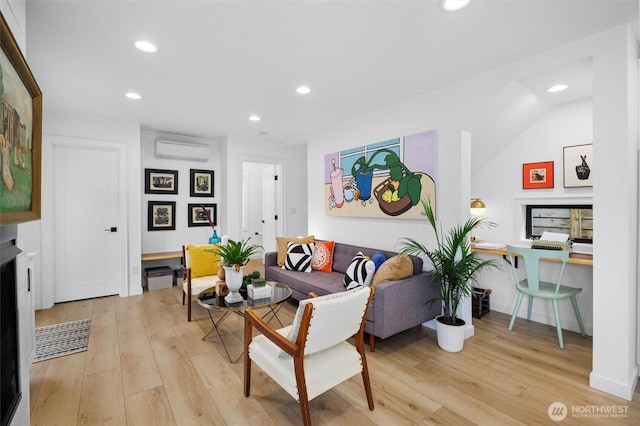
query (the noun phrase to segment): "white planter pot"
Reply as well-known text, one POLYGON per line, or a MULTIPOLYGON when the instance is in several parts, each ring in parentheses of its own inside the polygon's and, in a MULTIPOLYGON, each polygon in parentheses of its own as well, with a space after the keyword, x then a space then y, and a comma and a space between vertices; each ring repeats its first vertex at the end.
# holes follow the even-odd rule
POLYGON ((436 325, 437 341, 440 348, 448 352, 460 352, 463 348, 466 329, 464 321, 460 319, 457 320, 463 324, 459 325, 449 325, 440 322, 441 315, 440 317, 436 317, 436 325))
POLYGON ((244 275, 244 266, 240 267, 239 272, 236 271, 235 267, 224 266, 226 284, 230 291, 225 297, 225 301, 228 303, 236 303, 244 301, 241 295, 240 296, 239 289, 241 288, 244 275))

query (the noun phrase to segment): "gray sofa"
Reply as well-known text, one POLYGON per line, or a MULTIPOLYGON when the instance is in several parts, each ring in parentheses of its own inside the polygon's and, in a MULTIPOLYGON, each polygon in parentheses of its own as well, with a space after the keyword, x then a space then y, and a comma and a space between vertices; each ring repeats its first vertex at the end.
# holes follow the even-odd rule
MULTIPOLYGON (((375 337, 384 339, 413 327, 420 328, 421 324, 436 317, 440 312, 440 303, 426 304, 427 301, 438 297, 437 285, 430 272, 424 272, 422 259, 411 256, 413 263, 413 276, 404 279, 376 284, 374 298, 371 302, 367 311, 365 331, 369 336, 370 351, 374 351, 375 337)), ((332 272, 313 271, 309 273, 286 270, 277 265, 277 252, 270 252, 265 254, 265 276, 267 280, 280 282, 289 286, 293 292, 292 297, 297 300, 307 299, 309 293, 313 292, 320 296, 345 290, 343 283, 344 274, 353 257, 360 251, 367 256, 372 256, 378 251, 383 252, 388 259, 398 253, 346 244, 335 242, 332 272)))

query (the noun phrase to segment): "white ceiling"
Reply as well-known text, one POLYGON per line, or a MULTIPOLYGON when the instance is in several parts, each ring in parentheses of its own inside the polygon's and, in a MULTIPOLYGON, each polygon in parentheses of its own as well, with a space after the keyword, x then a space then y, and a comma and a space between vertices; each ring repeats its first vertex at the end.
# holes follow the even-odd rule
MULTIPOLYGON (((138 122, 145 127, 164 132, 210 138, 233 135, 292 143, 304 142, 307 135, 341 121, 413 97, 433 89, 567 43, 621 23, 638 19, 638 0, 475 0, 464 10, 454 13, 440 11, 437 0, 407 1, 241 1, 132 1, 95 1, 27 0, 27 59, 42 90, 45 107, 138 122), (156 54, 141 53, 132 44, 141 38, 155 43, 159 50, 156 54), (294 91, 299 84, 307 84, 313 92, 303 97, 294 91), (144 98, 134 102, 123 97, 126 91, 138 91, 144 98), (263 118, 257 124, 247 119, 253 113, 263 118)), ((537 93, 560 71, 581 79, 589 97, 591 64, 589 60, 521 79, 518 83, 537 93)))

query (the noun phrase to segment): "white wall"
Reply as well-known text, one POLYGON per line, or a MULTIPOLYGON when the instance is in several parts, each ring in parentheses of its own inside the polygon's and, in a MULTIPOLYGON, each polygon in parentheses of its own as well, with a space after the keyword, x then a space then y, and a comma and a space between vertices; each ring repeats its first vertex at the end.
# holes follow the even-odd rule
MULTIPOLYGON (((144 129, 141 133, 141 166, 138 171, 142 184, 141 196, 139 200, 142 216, 142 253, 147 253, 180 251, 183 244, 206 244, 213 233, 209 226, 188 227, 188 204, 216 204, 220 210, 222 197, 220 181, 225 179, 220 168, 221 161, 220 154, 220 141, 212 139, 204 139, 163 133, 144 129), (209 160, 205 162, 160 158, 155 157, 155 139, 189 142, 210 146, 211 152, 209 160), (178 194, 145 194, 145 172, 146 168, 155 169, 178 170, 178 194), (176 201, 175 230, 159 231, 148 231, 148 201, 176 201), (214 197, 190 197, 190 169, 214 170, 214 197)), ((219 209, 217 230, 225 229, 225 224, 221 219, 219 209)))
POLYGON ((26 7, 25 0, 19 1, 0 0, 0 11, 6 20, 17 43, 24 56, 26 56, 26 7))
MULTIPOLYGON (((325 238, 382 248, 393 249, 399 238, 409 235, 430 244, 424 224, 398 219, 333 218, 324 216, 323 160, 325 153, 431 129, 438 130, 438 170, 436 179, 439 217, 445 228, 467 217, 470 189, 460 165, 466 154, 460 150, 460 132, 480 127, 478 118, 495 97, 512 81, 518 77, 594 55, 594 102, 593 135, 597 172, 594 184, 597 246, 593 271, 593 296, 594 370, 591 376, 591 386, 630 400, 638 377, 636 340, 637 314, 637 160, 638 156, 637 63, 637 44, 631 40, 631 27, 622 26, 441 89, 367 114, 310 137, 308 151, 309 232, 325 238), (616 333, 607 330, 614 312, 616 333)), ((474 188, 494 187, 504 183, 505 199, 512 199, 522 191, 514 187, 521 184, 521 166, 510 159, 500 164, 503 172, 497 182, 474 180, 474 188)), ((514 206, 503 204, 506 214, 497 211, 502 202, 486 199, 491 209, 487 213, 508 222, 514 206)), ((511 241, 518 238, 519 231, 502 231, 496 237, 511 241)), ((573 139, 580 143, 588 143, 589 130, 581 128, 577 131, 584 136, 573 139)), ((530 155, 535 155, 535 148, 531 147, 530 155)), ((582 110, 583 119, 589 119, 582 110)))
POLYGON ((460 161, 462 154, 461 133, 464 129, 457 120, 457 116, 438 112, 438 104, 451 103, 442 92, 435 94, 434 99, 420 98, 421 102, 414 100, 371 113, 359 119, 349 121, 331 130, 313 135, 309 138, 308 155, 309 233, 320 238, 390 250, 397 250, 397 243, 401 237, 410 236, 424 240, 428 239, 426 222, 417 220, 334 217, 325 216, 324 183, 324 155, 329 153, 433 129, 438 131, 436 187, 437 213, 445 229, 460 220, 468 209, 469 182, 462 179, 460 161), (466 198, 467 202, 466 208, 461 200, 466 198))
MULTIPOLYGON (((127 161, 122 171, 126 179, 128 191, 126 208, 127 212, 128 241, 127 245, 129 294, 138 294, 142 291, 140 286, 141 278, 140 266, 141 244, 141 222, 140 195, 143 190, 140 177, 140 128, 138 123, 111 120, 93 116, 85 116, 46 108, 43 113, 42 176, 42 211, 41 230, 42 234, 41 255, 42 277, 54 277, 53 253, 54 245, 52 183, 53 170, 52 157, 52 136, 67 137, 118 143, 126 145, 127 161)), ((43 284, 36 290, 36 309, 43 309, 53 306, 53 281, 49 279, 39 281, 43 284)))
POLYGON ((221 156, 226 170, 225 179, 222 183, 223 204, 222 213, 225 225, 223 231, 232 238, 237 238, 242 235, 242 162, 253 162, 277 164, 282 165, 284 187, 283 200, 283 212, 277 212, 282 222, 281 227, 284 235, 301 235, 307 233, 307 192, 306 181, 307 177, 306 162, 307 147, 302 145, 282 148, 282 145, 260 140, 229 135, 223 145, 221 156))

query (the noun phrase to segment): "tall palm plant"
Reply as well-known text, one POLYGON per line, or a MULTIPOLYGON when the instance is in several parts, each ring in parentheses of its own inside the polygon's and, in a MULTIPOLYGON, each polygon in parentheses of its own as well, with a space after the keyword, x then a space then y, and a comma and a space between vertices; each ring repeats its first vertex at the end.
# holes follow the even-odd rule
MULTIPOLYGON (((411 238, 403 238, 401 252, 406 254, 427 256, 433 264, 434 270, 434 276, 439 285, 439 294, 444 306, 444 314, 442 320, 445 324, 456 325, 460 320, 456 318, 456 312, 462 298, 473 296, 472 282, 476 281, 478 274, 485 269, 497 267, 497 263, 493 260, 483 260, 479 258, 477 253, 471 251, 470 238, 473 230, 481 228, 489 228, 494 227, 495 223, 485 218, 470 217, 463 225, 456 225, 445 235, 442 228, 438 229, 433 208, 430 199, 422 199, 421 203, 429 223, 433 229, 436 237, 436 249, 429 249, 421 243, 411 238)), ((431 303, 439 299, 434 299, 426 302, 431 303)))

